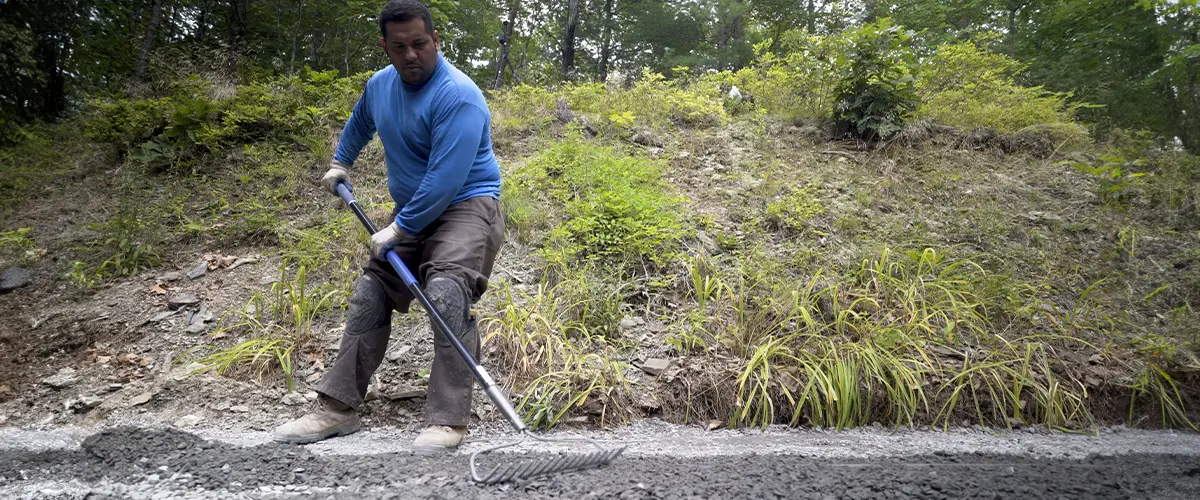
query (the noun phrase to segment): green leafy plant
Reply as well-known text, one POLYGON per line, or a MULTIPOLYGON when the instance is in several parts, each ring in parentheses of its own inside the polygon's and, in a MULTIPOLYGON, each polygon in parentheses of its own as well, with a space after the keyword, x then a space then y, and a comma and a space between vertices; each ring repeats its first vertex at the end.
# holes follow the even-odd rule
POLYGON ((919 101, 914 79, 915 57, 911 49, 906 46, 909 36, 901 27, 892 25, 885 19, 850 30, 845 35, 847 42, 845 50, 837 55, 839 59, 840 80, 834 92, 836 103, 833 114, 844 130, 854 136, 868 140, 886 138, 901 130, 910 113, 915 110, 919 101))
POLYGON ((809 227, 809 222, 815 217, 824 213, 825 209, 816 198, 819 189, 814 185, 809 184, 799 188, 794 188, 782 195, 769 202, 766 208, 767 221, 775 227, 784 228, 798 233, 803 231, 809 227))

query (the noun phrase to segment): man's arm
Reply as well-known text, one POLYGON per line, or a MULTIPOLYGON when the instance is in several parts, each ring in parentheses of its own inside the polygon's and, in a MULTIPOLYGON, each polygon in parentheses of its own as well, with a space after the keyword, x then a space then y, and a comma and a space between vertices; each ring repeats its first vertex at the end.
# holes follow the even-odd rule
POLYGON ((347 167, 352 165, 368 142, 373 138, 376 130, 370 108, 370 97, 368 84, 356 105, 341 134, 338 146, 333 159, 347 167))
POLYGON ((429 167, 417 190, 412 198, 397 215, 396 224, 409 235, 418 233, 435 220, 450 204, 463 186, 475 160, 485 127, 487 118, 485 112, 476 106, 465 102, 460 102, 444 111, 436 114, 433 121, 432 146, 429 161, 429 167))

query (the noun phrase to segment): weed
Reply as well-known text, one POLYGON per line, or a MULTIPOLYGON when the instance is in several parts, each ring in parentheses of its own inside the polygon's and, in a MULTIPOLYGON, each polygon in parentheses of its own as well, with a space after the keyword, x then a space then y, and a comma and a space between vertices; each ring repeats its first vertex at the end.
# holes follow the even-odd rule
POLYGON ((45 249, 38 248, 34 242, 29 236, 33 228, 26 227, 8 231, 0 232, 0 266, 6 263, 13 263, 19 265, 28 265, 40 259, 45 253, 45 249))
POLYGON ((800 233, 809 227, 810 220, 824 213, 825 209, 816 198, 818 191, 816 185, 808 184, 803 187, 792 189, 787 193, 776 198, 767 204, 766 211, 767 220, 772 226, 800 233))

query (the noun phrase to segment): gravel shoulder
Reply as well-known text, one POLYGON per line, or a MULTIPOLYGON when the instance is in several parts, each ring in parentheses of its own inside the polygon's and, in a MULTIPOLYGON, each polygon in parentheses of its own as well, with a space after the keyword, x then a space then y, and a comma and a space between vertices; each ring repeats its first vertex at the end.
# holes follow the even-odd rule
MULTIPOLYGON (((612 432, 555 432, 552 437, 591 437, 608 444, 628 444, 625 455, 606 468, 489 487, 475 485, 468 480, 467 457, 487 441, 512 437, 499 426, 479 429, 459 453, 434 456, 414 454, 406 447, 414 434, 399 428, 376 429, 308 446, 277 445, 261 432, 202 430, 195 434, 168 427, 63 428, 45 431, 0 427, 0 498, 714 498, 1190 498, 1200 486, 1200 434, 1110 428, 1094 436, 1022 431, 1005 434, 965 429, 946 432, 868 429, 841 432, 776 429, 706 431, 647 420, 612 432)), ((484 463, 538 458, 562 448, 529 444, 484 463)))

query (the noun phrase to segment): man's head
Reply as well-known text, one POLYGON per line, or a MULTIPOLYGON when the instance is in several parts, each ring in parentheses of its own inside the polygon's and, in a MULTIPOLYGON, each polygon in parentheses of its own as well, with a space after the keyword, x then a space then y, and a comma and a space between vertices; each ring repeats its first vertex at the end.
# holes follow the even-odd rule
POLYGON ((438 60, 439 41, 438 34, 433 25, 432 14, 426 6, 417 0, 390 0, 382 9, 379 20, 381 35, 380 44, 384 49, 389 60, 406 83, 413 84, 424 83, 436 68, 438 60))

